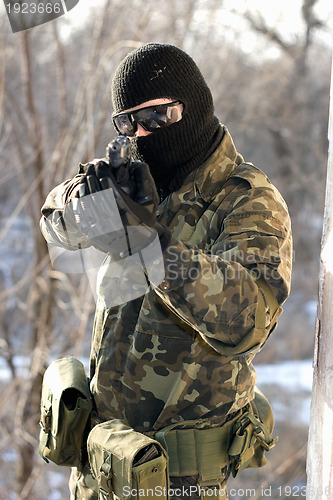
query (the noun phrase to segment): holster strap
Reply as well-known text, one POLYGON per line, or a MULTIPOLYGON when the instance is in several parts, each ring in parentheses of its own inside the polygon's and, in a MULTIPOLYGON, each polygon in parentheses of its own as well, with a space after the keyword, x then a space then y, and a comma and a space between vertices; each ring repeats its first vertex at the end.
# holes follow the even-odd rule
POLYGON ((236 423, 234 430, 235 431, 234 436, 229 448, 229 454, 232 465, 232 473, 234 477, 242 470, 247 467, 255 452, 255 446, 258 444, 268 451, 276 445, 277 438, 273 439, 272 440, 271 433, 264 423, 263 423, 251 412, 246 412, 236 423))

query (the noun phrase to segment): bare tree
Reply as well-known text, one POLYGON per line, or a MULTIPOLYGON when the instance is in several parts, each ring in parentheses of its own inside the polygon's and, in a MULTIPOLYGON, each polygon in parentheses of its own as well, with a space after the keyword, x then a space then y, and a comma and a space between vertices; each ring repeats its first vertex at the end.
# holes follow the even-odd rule
MULTIPOLYGON (((330 107, 329 132, 329 153, 327 169, 327 177, 324 218, 319 286, 319 295, 314 357, 314 380, 311 411, 311 420, 309 436, 307 470, 308 474, 308 484, 307 499, 311 499, 314 491, 319 500, 333 496, 333 485, 332 440, 327 438, 332 434, 333 423, 332 416, 332 373, 331 369, 332 349, 332 315, 331 311, 333 287, 332 274, 332 236, 333 232, 332 219, 333 193, 332 189, 333 175, 333 101, 331 100, 330 107)), ((331 87, 331 98, 333 97, 333 76, 332 74, 331 87)))
MULTIPOLYGON (((40 388, 42 375, 51 358, 71 354, 89 356, 89 337, 93 319, 94 299, 84 276, 67 275, 52 268, 46 244, 39 231, 40 208, 48 192, 57 184, 76 174, 77 164, 103 155, 111 134, 109 115, 111 111, 109 89, 114 69, 125 54, 145 42, 154 41, 174 43, 188 51, 198 63, 212 88, 217 114, 229 127, 241 152, 260 167, 268 168, 287 200, 294 218, 297 252, 306 257, 307 270, 313 265, 318 246, 317 232, 309 244, 301 222, 320 215, 320 198, 323 182, 318 172, 324 172, 328 85, 328 74, 318 57, 313 35, 322 25, 314 14, 315 1, 303 1, 305 31, 293 42, 285 41, 277 29, 267 26, 261 16, 245 15, 251 30, 280 48, 282 56, 274 60, 254 61, 235 44, 229 43, 219 23, 223 4, 215 0, 201 1, 163 0, 163 10, 152 0, 138 0, 134 6, 114 0, 106 0, 102 6, 92 8, 88 21, 65 39, 62 30, 66 16, 43 26, 15 35, 10 33, 3 18, 0 39, 0 169, 1 208, 0 244, 8 260, 11 253, 17 257, 14 265, 0 267, 0 297, 1 357, 6 363, 8 378, 0 383, 3 398, 0 410, 0 461, 3 477, 0 481, 0 498, 8 498, 8 491, 16 490, 15 499, 46 499, 45 482, 37 473, 45 466, 37 455, 40 388), (15 478, 7 458, 13 451, 17 468, 15 478), (19 355, 26 364, 22 372, 19 355), (17 225, 19 236, 12 236, 17 225), (315 190, 317 207, 312 199, 315 190)), ((316 273, 301 278, 312 288, 316 273)), ((297 458, 304 446, 292 451, 297 458)), ((280 465, 281 476, 287 472, 280 465)))
MULTIPOLYGON (((83 32, 74 34, 80 45, 66 45, 59 32, 61 22, 55 21, 48 27, 25 31, 18 35, 2 35, 0 52, 3 63, 0 84, 0 112, 3 148, 1 155, 1 184, 11 196, 3 189, 4 201, 15 200, 0 233, 0 240, 4 242, 16 221, 24 215, 30 222, 29 240, 33 243, 32 260, 26 263, 25 273, 19 277, 11 275, 12 286, 2 289, 2 353, 12 376, 3 400, 8 411, 0 412, 2 448, 15 447, 17 458, 15 489, 20 500, 35 497, 34 486, 42 461, 36 460, 41 380, 51 356, 73 353, 79 355, 88 354, 90 348, 82 343, 94 310, 93 294, 88 291, 85 277, 68 276, 52 268, 46 243, 39 230, 40 209, 49 190, 70 175, 74 175, 78 161, 86 161, 96 156, 97 150, 103 151, 109 139, 109 127, 106 122, 111 110, 109 92, 114 67, 125 52, 139 46, 142 33, 150 23, 150 3, 141 2, 141 14, 139 22, 128 23, 127 9, 107 0, 90 25, 88 41, 83 32), (42 72, 40 46, 44 42, 54 51, 43 56, 49 59, 46 65, 51 71, 42 72), (16 364, 18 351, 27 354, 26 373, 22 376, 16 364), (80 74, 72 74, 72 63, 80 56, 84 62, 80 74), (9 311, 10 296, 15 301, 15 308, 9 311), (7 174, 8 161, 15 167, 7 174), (10 38, 13 42, 12 48, 5 42, 10 38), (9 320, 9 314, 15 316, 15 321, 9 320), (22 339, 23 329, 26 337, 22 339)), ((11 477, 8 484, 14 484, 11 477)))

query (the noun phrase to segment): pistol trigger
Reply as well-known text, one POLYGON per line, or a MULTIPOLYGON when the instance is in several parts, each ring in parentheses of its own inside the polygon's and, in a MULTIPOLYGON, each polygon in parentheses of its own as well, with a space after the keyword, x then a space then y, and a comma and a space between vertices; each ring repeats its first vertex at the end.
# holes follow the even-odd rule
POLYGON ((99 180, 99 182, 103 190, 105 190, 111 188, 112 188, 112 180, 107 177, 101 177, 99 180))

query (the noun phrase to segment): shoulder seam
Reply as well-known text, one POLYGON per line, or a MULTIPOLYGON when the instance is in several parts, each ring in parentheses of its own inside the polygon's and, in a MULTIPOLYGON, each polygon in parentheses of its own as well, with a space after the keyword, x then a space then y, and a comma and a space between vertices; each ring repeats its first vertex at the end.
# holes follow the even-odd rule
MULTIPOLYGON (((230 178, 234 177, 239 178, 247 182, 251 187, 255 187, 256 185, 251 174, 259 174, 261 181, 264 179, 266 183, 266 187, 274 188, 271 182, 265 173, 257 167, 251 163, 247 162, 243 162, 234 169, 230 176, 230 178)), ((263 187, 262 185, 261 183, 261 187, 263 187)))

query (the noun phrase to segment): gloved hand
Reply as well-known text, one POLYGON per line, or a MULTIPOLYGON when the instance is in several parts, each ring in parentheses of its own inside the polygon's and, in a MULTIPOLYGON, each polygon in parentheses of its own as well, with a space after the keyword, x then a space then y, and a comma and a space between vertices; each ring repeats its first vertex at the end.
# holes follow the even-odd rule
POLYGON ((141 162, 133 161, 129 167, 122 167, 128 171, 117 169, 116 173, 120 182, 116 181, 113 171, 105 161, 101 160, 86 166, 86 171, 77 190, 77 197, 72 200, 75 219, 80 230, 91 242, 94 247, 103 252, 109 253, 118 258, 122 258, 135 253, 150 245, 158 236, 163 251, 171 239, 171 232, 157 222, 156 210, 159 199, 154 181, 147 165, 141 162))

